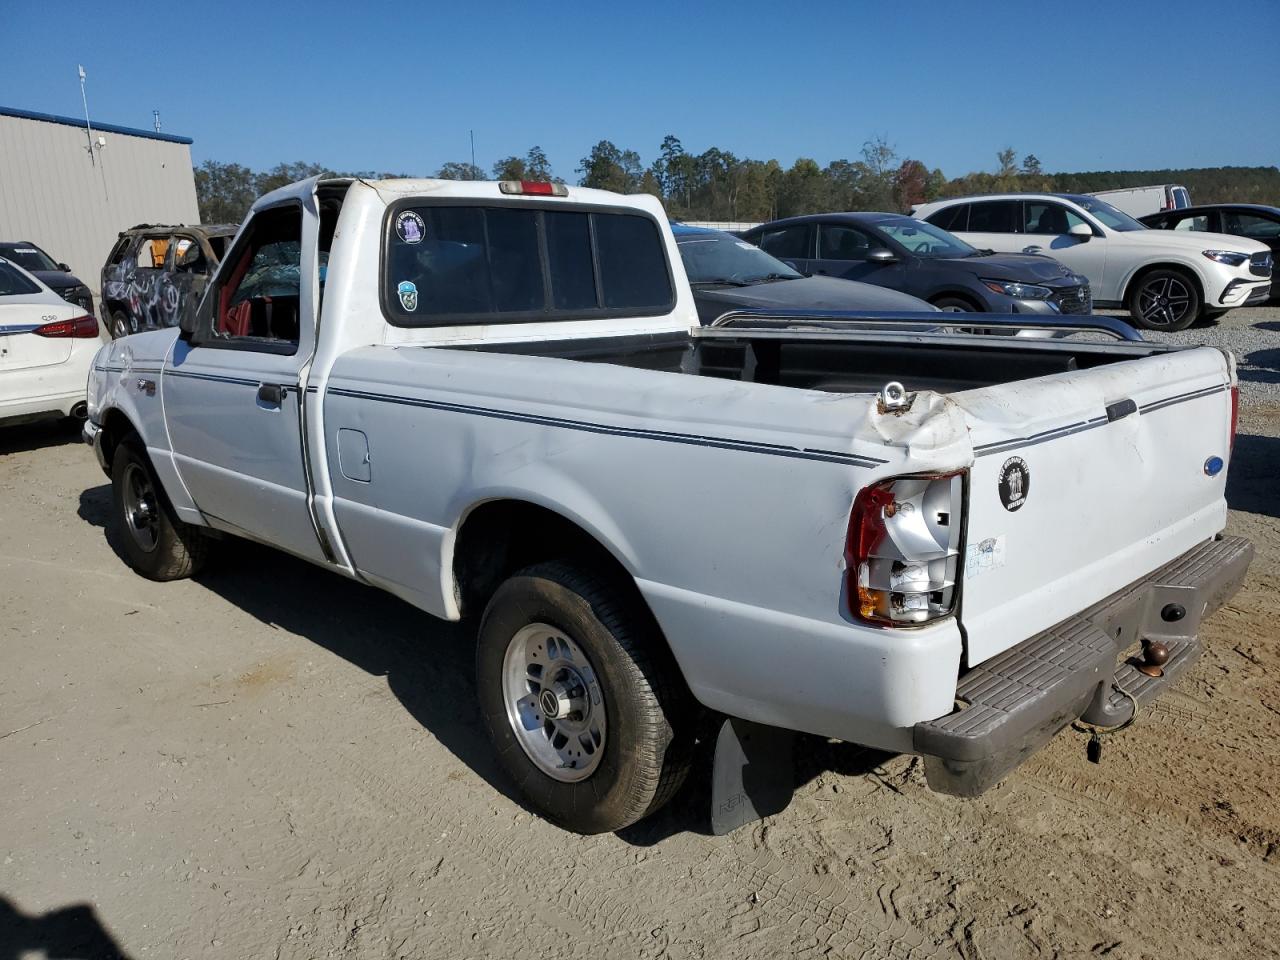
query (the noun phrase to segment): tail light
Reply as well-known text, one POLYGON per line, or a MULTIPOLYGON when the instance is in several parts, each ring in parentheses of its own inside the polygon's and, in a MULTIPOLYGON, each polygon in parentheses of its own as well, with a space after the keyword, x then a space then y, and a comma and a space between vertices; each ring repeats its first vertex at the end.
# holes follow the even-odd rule
POLYGON ((851 515, 846 550, 846 592, 852 615, 863 621, 884 626, 910 626, 929 622, 951 614, 955 605, 963 505, 963 473, 904 477, 880 481, 861 490, 856 498, 851 515))
POLYGON ((86 315, 81 317, 44 324, 31 331, 35 335, 48 338, 99 338, 99 328, 97 319, 92 316, 86 315))
POLYGON ((1239 397, 1239 389, 1238 384, 1233 384, 1230 389, 1230 418, 1229 441, 1229 458, 1233 451, 1238 425, 1239 397))

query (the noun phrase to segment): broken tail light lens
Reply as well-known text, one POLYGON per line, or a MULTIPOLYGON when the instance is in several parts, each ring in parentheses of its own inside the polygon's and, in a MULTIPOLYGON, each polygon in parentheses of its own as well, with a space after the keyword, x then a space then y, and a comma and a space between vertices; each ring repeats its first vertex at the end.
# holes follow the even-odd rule
POLYGON ((959 564, 963 503, 963 472, 943 475, 901 477, 884 480, 863 488, 857 496, 851 514, 846 550, 846 592, 853 617, 880 626, 917 626, 949 615, 954 611, 959 564))
POLYGON ((87 315, 76 318, 49 323, 38 327, 31 331, 35 335, 47 338, 78 338, 83 339, 99 337, 99 328, 97 318, 87 315))

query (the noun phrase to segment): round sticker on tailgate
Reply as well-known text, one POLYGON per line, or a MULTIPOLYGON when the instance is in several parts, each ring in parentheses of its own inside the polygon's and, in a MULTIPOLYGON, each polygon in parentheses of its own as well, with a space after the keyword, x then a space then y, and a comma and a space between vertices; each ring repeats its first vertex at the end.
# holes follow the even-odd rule
POLYGON ((1023 506, 1029 493, 1030 473, 1026 463, 1021 457, 1010 457, 1003 465, 1000 471, 998 481, 998 490, 1001 501, 1007 511, 1015 511, 1023 506))

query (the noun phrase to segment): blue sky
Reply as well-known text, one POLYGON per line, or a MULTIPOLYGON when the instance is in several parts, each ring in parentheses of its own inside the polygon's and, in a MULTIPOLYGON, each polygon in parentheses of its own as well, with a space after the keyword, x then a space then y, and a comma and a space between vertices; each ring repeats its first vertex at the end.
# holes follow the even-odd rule
POLYGON ((257 168, 298 159, 335 167, 430 174, 444 162, 469 158, 468 130, 474 129, 479 166, 539 143, 567 179, 594 142, 605 137, 652 160, 665 133, 675 133, 693 153, 714 145, 744 157, 781 160, 853 158, 873 134, 950 176, 993 167, 998 148, 1035 153, 1050 171, 1279 163, 1280 1, 1263 0, 1236 9, 1188 0, 959 3, 934 0, 827 3, 543 3, 276 3, 23 3, 0 0, 0 105, 78 116, 82 111, 75 65, 86 66, 91 115, 104 122, 150 127, 153 109, 160 110, 165 131, 194 137, 193 158, 239 162, 257 168))

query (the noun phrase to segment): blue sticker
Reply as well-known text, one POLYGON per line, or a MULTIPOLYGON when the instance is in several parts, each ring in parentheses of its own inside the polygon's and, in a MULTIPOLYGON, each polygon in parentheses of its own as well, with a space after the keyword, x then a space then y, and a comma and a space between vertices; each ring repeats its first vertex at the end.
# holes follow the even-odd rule
POLYGON ((400 302, 405 311, 410 312, 415 312, 418 304, 418 292, 415 284, 410 281, 401 281, 398 285, 397 290, 400 302))

